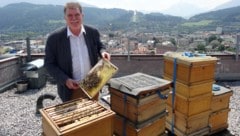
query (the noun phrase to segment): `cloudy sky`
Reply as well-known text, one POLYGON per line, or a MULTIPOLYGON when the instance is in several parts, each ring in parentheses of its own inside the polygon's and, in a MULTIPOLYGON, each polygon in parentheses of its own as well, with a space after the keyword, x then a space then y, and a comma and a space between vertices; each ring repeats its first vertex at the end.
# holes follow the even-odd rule
POLYGON ((231 1, 229 0, 80 0, 78 1, 94 5, 101 8, 120 8, 129 10, 133 10, 152 11, 163 11, 168 9, 169 8, 178 4, 183 4, 181 3, 187 4, 194 5, 194 6, 202 9, 209 10, 214 8, 226 2, 231 1))

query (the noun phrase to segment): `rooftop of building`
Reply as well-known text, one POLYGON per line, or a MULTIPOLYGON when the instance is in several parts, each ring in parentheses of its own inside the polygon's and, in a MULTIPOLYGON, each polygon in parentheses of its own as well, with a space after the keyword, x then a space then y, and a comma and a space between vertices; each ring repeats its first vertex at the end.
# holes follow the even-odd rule
MULTIPOLYGON (((47 85, 42 88, 38 89, 29 89, 23 92, 19 92, 16 86, 13 87, 0 94, 0 102, 1 104, 0 109, 1 113, 0 120, 1 120, 0 125, 0 135, 3 136, 38 136, 42 135, 43 130, 42 125, 41 114, 36 114, 37 110, 37 99, 41 96, 45 94, 49 94, 57 97, 53 100, 49 99, 45 99, 43 102, 43 107, 47 107, 56 105, 62 103, 57 94, 57 90, 56 85, 49 81, 47 81, 47 85)), ((228 118, 228 123, 229 125, 227 129, 217 134, 219 136, 225 136, 236 135, 240 134, 240 128, 237 126, 240 126, 240 117, 239 119, 240 111, 240 81, 233 81, 229 82, 222 82, 216 83, 222 86, 227 86, 233 91, 233 95, 231 97, 229 106, 230 110, 228 118)), ((99 98, 108 94, 108 88, 105 86, 99 98)), ((109 105, 99 99, 99 102, 106 106, 109 105)))

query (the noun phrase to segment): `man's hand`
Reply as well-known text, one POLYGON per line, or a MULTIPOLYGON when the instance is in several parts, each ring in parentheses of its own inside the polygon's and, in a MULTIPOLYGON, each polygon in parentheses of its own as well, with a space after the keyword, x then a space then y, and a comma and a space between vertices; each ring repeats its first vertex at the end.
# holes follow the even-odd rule
POLYGON ((71 79, 67 79, 65 85, 66 83, 66 86, 70 89, 74 89, 72 90, 79 89, 79 86, 77 81, 71 79))
POLYGON ((111 60, 111 58, 110 54, 106 52, 102 52, 102 54, 101 54, 103 59, 105 59, 109 61, 111 60))

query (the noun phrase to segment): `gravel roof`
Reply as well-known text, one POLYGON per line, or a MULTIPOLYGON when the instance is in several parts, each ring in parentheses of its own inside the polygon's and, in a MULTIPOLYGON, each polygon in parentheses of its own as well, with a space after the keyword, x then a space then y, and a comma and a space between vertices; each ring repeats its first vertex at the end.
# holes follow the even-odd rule
MULTIPOLYGON (((42 132, 42 126, 41 128, 42 121, 40 115, 36 115, 36 102, 38 97, 44 94, 50 94, 57 96, 54 101, 49 99, 44 100, 44 107, 60 104, 61 102, 57 94, 56 85, 51 84, 47 83, 45 87, 41 89, 36 89, 28 90, 23 93, 17 93, 17 89, 15 88, 10 89, 0 94, 0 105, 1 103, 0 110, 0 136, 41 136, 42 132)), ((231 110, 230 111, 228 120, 229 124, 228 131, 233 135, 240 136, 240 116, 239 118, 240 112, 240 80, 235 82, 225 82, 220 84, 229 85, 233 91, 233 95, 230 100, 231 101, 229 106, 231 110)))

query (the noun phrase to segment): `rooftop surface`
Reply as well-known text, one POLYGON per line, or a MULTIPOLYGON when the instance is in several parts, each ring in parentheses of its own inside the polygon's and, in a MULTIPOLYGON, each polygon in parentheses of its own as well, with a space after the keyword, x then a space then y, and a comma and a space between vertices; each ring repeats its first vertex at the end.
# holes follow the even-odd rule
MULTIPOLYGON (((44 107, 51 106, 62 103, 57 95, 57 90, 56 85, 49 82, 47 82, 46 86, 40 89, 34 89, 28 90, 22 93, 18 93, 17 88, 15 87, 8 90, 0 94, 0 104, 1 102, 0 110, 1 114, 0 119, 0 136, 41 136, 43 130, 41 126, 42 122, 40 115, 36 115, 36 104, 38 97, 44 94, 51 94, 57 97, 53 100, 48 99, 44 100, 44 107)), ((230 104, 229 106, 230 110, 228 118, 229 127, 227 128, 228 134, 223 134, 224 136, 229 135, 233 135, 240 136, 240 103, 240 81, 234 81, 232 82, 222 82, 218 84, 228 86, 233 90, 233 94, 230 100, 230 104)), ((107 93, 106 91, 102 93, 107 93)))

